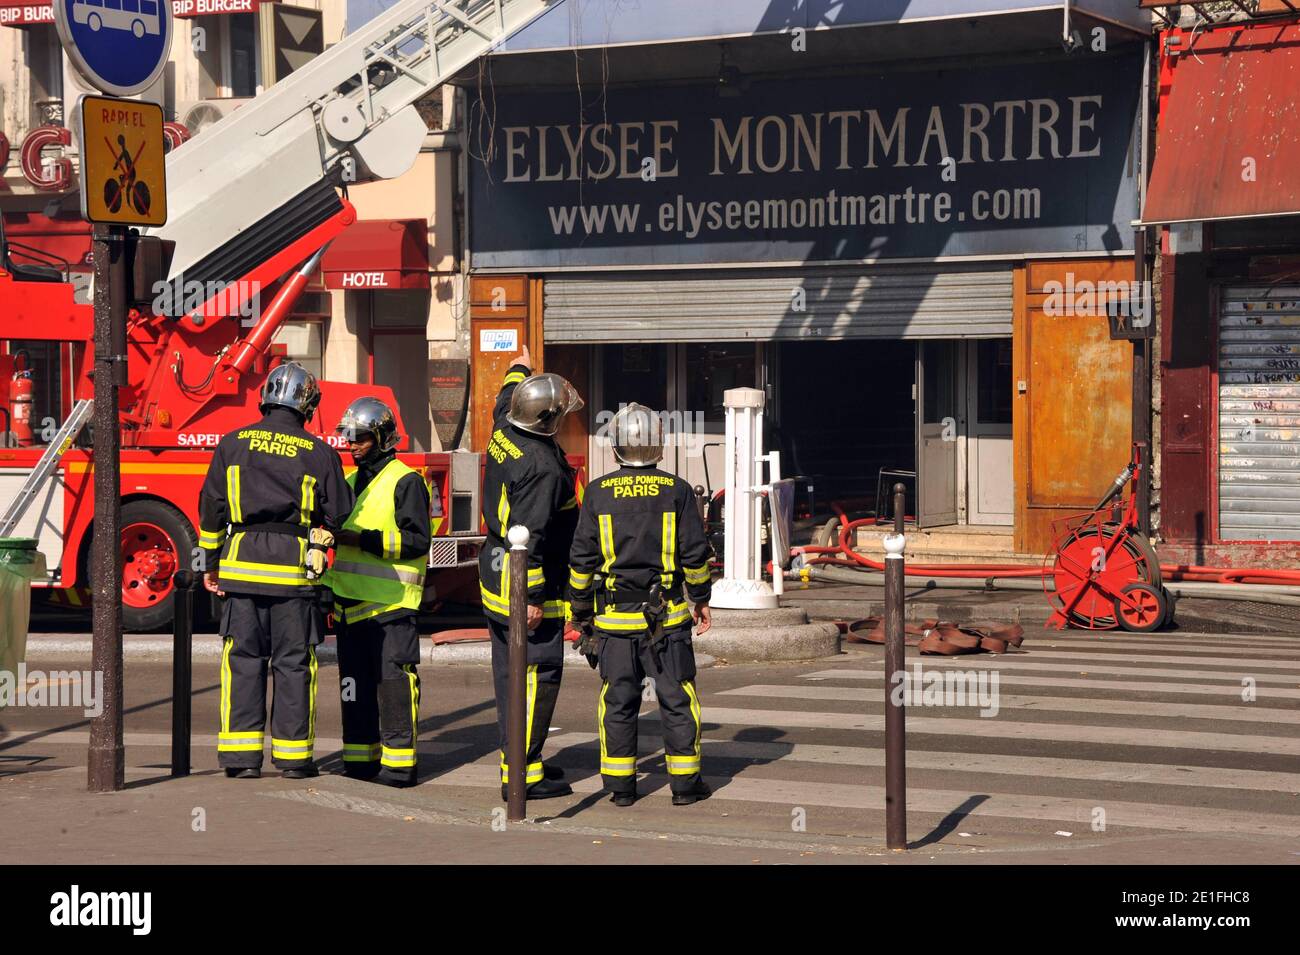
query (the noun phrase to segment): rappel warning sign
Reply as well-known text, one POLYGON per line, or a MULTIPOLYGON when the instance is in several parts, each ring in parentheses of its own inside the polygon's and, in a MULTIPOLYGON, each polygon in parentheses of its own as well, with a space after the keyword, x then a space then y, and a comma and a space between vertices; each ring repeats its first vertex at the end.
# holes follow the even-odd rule
POLYGON ((167 211, 162 108, 156 104, 85 95, 81 102, 81 189, 82 215, 87 221, 107 224, 161 226, 167 221, 167 211))

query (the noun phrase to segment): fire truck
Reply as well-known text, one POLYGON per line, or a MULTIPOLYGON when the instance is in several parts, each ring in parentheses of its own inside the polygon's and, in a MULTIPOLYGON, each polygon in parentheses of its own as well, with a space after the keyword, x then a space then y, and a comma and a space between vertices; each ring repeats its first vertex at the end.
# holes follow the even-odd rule
MULTIPOLYGON (((197 498, 215 445, 223 434, 258 417, 258 391, 266 373, 282 358, 271 342, 333 238, 357 218, 344 193, 348 183, 394 178, 412 168, 427 130, 414 104, 443 82, 544 12, 551 0, 403 0, 203 133, 201 149, 179 145, 167 155, 169 221, 152 232, 171 249, 170 263, 149 305, 131 309, 125 332, 126 369, 120 393, 124 621, 128 630, 155 629, 172 620, 172 575, 193 565, 197 544, 197 498)), ((93 526, 92 380, 93 308, 77 301, 67 261, 5 236, 0 230, 0 536, 36 537, 47 564, 47 578, 34 583, 75 603, 85 591, 93 526), (51 414, 32 415, 37 394, 51 414)), ((434 535, 425 596, 430 599, 477 598, 473 557, 480 539, 481 455, 465 452, 411 453, 404 426, 401 459, 423 473, 430 486, 434 535)), ((337 446, 333 428, 352 399, 371 394, 398 408, 390 387, 321 381, 322 401, 307 429, 337 446)))

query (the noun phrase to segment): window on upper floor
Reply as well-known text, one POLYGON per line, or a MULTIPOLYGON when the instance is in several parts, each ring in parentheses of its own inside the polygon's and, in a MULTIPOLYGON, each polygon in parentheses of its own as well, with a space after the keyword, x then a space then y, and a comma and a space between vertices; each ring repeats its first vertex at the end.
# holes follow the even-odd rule
POLYGON ((30 79, 30 107, 28 121, 28 129, 43 125, 64 125, 63 96, 63 68, 62 49, 54 25, 37 25, 22 29, 24 63, 30 79))
POLYGON ((191 21, 191 42, 199 68, 199 93, 201 99, 242 98, 256 96, 263 88, 259 36, 258 13, 199 16, 191 21))

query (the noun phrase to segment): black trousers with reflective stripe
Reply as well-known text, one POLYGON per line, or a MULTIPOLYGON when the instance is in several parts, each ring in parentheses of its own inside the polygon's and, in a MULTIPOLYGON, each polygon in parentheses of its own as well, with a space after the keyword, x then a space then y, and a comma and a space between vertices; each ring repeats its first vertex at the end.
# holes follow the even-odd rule
POLYGON ((599 670, 603 682, 598 701, 602 777, 608 793, 634 793, 636 789, 635 763, 638 741, 638 714, 650 681, 660 709, 667 769, 672 792, 684 792, 693 788, 699 779, 701 726, 699 701, 694 685, 696 672, 690 624, 667 631, 661 644, 658 662, 650 647, 647 633, 619 634, 599 629, 599 670))
MULTIPOLYGON (((544 618, 539 627, 528 635, 527 660, 529 671, 526 683, 529 688, 526 721, 528 733, 526 781, 531 784, 541 779, 542 748, 546 740, 559 691, 563 670, 563 620, 556 618, 544 618)), ((505 781, 508 708, 508 625, 487 616, 491 638, 493 677, 497 712, 503 783, 505 781)))
POLYGON ((273 764, 281 769, 300 768, 313 762, 316 706, 317 668, 314 648, 323 636, 317 604, 312 598, 228 594, 222 609, 220 631, 224 638, 221 666, 218 754, 221 767, 260 768, 264 758, 268 665, 273 678, 271 737, 273 764))
POLYGON ((417 668, 419 661, 419 636, 413 613, 381 622, 339 626, 337 643, 343 731, 345 769, 367 773, 381 766, 387 775, 414 780, 417 771, 416 746, 420 684, 417 668))

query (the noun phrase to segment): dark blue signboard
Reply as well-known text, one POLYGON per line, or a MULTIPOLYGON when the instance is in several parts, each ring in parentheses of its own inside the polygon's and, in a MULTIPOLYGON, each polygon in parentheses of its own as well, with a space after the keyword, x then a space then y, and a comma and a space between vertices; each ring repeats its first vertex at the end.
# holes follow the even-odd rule
POLYGON ((168 59, 172 34, 172 13, 170 0, 55 0, 57 30, 74 67, 92 85, 108 95, 129 96, 141 92, 157 81, 168 59))
POLYGON ((472 254, 475 268, 538 268, 750 262, 812 262, 1131 250, 1136 204, 1136 122, 1141 80, 1141 56, 1127 53, 992 67, 753 82, 739 96, 720 96, 713 87, 617 88, 601 91, 549 93, 503 92, 482 99, 471 122, 472 254))

